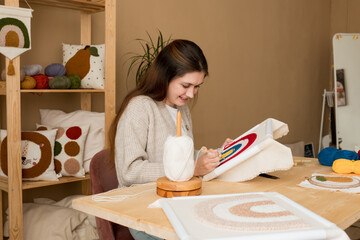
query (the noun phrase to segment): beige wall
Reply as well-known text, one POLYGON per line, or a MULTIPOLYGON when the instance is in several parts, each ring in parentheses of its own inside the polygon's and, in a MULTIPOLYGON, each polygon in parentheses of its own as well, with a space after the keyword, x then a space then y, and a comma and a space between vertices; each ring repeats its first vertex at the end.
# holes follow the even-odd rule
MULTIPOLYGON (((193 109, 192 114, 194 125, 195 144, 198 148, 204 145, 211 147, 218 147, 226 137, 235 138, 266 118, 271 117, 289 123, 290 133, 280 141, 290 143, 302 140, 313 143, 317 146, 320 122, 322 92, 328 85, 330 74, 330 0, 303 0, 299 1, 277 0, 187 0, 179 1, 157 0, 139 0, 135 1, 118 1, 117 38, 117 47, 118 107, 125 93, 134 86, 133 78, 126 80, 126 74, 128 65, 126 53, 132 51, 140 51, 140 45, 133 39, 146 37, 146 30, 154 37, 158 28, 168 37, 191 39, 200 45, 208 59, 210 76, 200 90, 198 102, 193 109)), ((94 19, 101 20, 102 16, 100 15, 94 19)))

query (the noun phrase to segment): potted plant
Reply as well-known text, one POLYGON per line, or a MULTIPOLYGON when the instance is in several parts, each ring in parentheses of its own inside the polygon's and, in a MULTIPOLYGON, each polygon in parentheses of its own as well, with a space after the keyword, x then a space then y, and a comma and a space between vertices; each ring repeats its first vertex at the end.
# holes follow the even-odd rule
POLYGON ((140 44, 143 50, 143 52, 138 54, 139 53, 130 53, 134 55, 132 56, 127 60, 131 61, 130 64, 127 74, 127 78, 128 78, 132 70, 132 69, 136 68, 136 85, 140 82, 151 65, 153 61, 162 49, 171 41, 171 37, 170 37, 166 40, 164 39, 162 34, 160 30, 158 30, 158 34, 157 39, 155 42, 147 31, 148 40, 142 39, 136 39, 140 44))

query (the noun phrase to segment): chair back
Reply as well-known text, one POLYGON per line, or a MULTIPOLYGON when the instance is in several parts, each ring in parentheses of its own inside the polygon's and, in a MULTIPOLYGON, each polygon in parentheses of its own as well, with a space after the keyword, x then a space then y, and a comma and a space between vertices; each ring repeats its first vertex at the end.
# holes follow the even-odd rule
MULTIPOLYGON (((110 153, 110 149, 104 149, 93 156, 91 160, 90 167, 90 176, 91 182, 92 194, 96 194, 105 192, 114 189, 118 187, 118 182, 115 168, 111 167, 108 160, 110 153)), ((127 227, 122 226, 100 218, 96 217, 96 223, 99 236, 100 240, 117 240, 121 239, 124 240, 128 240, 133 239, 127 227)))
POLYGON ((93 156, 93 157, 90 164, 90 176, 91 182, 92 194, 95 194, 105 192, 114 189, 118 187, 118 182, 115 168, 114 168, 109 165, 107 160, 110 154, 110 150, 108 149, 104 149, 93 156))

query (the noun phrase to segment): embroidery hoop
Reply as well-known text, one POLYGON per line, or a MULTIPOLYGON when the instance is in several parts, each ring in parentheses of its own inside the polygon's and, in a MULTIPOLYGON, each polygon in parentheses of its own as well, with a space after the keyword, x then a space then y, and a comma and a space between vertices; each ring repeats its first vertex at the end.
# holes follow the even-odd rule
POLYGON ((360 180, 357 178, 356 178, 349 176, 342 176, 330 175, 332 176, 326 175, 315 175, 313 176, 308 178, 309 183, 313 184, 313 185, 327 188, 340 189, 346 189, 358 187, 360 186, 360 180), (350 182, 339 182, 328 180, 325 181, 321 181, 316 179, 317 177, 321 177, 333 179, 338 178, 349 179, 353 180, 350 182))

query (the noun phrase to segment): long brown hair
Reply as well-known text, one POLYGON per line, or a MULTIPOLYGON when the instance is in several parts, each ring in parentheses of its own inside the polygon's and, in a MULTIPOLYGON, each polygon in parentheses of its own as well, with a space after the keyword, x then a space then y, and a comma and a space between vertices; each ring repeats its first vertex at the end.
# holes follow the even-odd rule
POLYGON ((206 59, 200 47, 193 42, 188 40, 174 40, 165 47, 158 55, 153 62, 142 80, 135 89, 134 89, 127 94, 122 103, 118 113, 111 126, 109 131, 109 139, 111 150, 110 158, 109 159, 112 166, 114 166, 115 137, 118 123, 121 116, 132 98, 140 95, 144 95, 149 97, 155 101, 163 101, 166 97, 167 92, 170 81, 176 77, 180 77, 191 72, 204 72, 206 77, 208 74, 208 67, 206 59))

